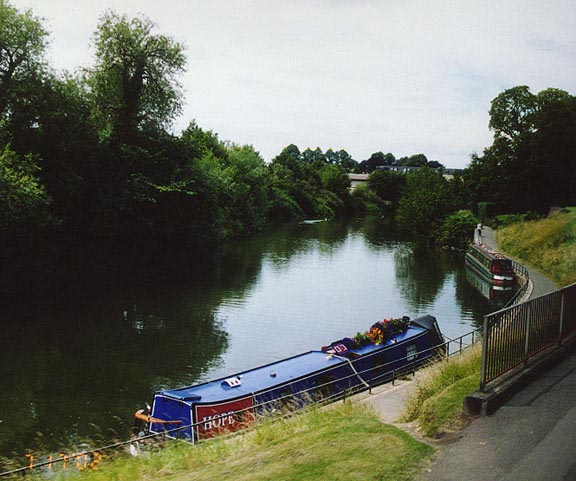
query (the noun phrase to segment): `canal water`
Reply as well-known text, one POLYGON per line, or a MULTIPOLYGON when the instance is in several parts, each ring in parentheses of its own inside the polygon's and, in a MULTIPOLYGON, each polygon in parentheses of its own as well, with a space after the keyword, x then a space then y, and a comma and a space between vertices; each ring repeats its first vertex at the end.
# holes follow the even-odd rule
POLYGON ((0 456, 25 461, 25 453, 76 450, 85 445, 96 446, 116 437, 125 439, 132 422, 132 413, 151 400, 155 390, 186 385, 225 375, 326 345, 335 340, 368 329, 373 322, 390 317, 435 315, 445 336, 453 338, 473 330, 494 307, 466 278, 462 256, 441 251, 415 251, 397 235, 393 227, 380 220, 371 218, 290 225, 251 239, 234 242, 214 252, 199 254, 188 252, 171 265, 164 265, 162 252, 140 259, 140 268, 99 266, 74 272, 75 261, 64 261, 59 278, 44 282, 46 289, 31 288, 21 293, 0 312, 0 322, 3 330, 0 342, 0 456))

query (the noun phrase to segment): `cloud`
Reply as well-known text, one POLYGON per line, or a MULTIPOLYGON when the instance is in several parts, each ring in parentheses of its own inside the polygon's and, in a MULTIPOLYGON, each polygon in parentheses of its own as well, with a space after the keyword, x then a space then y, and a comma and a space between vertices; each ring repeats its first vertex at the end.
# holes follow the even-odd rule
POLYGON ((576 4, 570 1, 552 0, 544 4, 531 0, 494 2, 433 0, 309 0, 244 0, 234 1, 167 0, 160 5, 150 0, 100 1, 22 0, 15 5, 32 6, 36 14, 47 18, 49 28, 53 31, 52 60, 56 66, 73 70, 92 61, 89 42, 100 14, 107 8, 131 15, 141 13, 153 19, 161 31, 187 45, 188 68, 183 78, 186 102, 183 115, 175 123, 176 130, 184 127, 194 118, 204 128, 218 132, 221 139, 253 144, 267 160, 278 154, 283 147, 293 142, 301 147, 344 148, 359 161, 376 151, 391 152, 398 156, 422 153, 451 167, 465 167, 472 152, 480 152, 492 142, 488 126, 489 102, 504 89, 517 85, 529 85, 534 92, 553 86, 570 91, 576 79, 576 64, 572 61, 576 45, 576 4))

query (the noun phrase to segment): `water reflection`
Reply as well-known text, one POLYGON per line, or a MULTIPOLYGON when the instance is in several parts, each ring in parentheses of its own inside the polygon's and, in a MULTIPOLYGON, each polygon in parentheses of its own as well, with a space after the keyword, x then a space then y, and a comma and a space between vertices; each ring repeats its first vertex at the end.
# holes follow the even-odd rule
POLYGON ((422 249, 413 249, 405 245, 398 248, 395 253, 396 273, 396 278, 402 294, 412 307, 416 308, 423 305, 431 305, 436 298, 444 285, 446 277, 453 269, 453 264, 449 256, 442 251, 429 251, 422 249))
POLYGON ((475 290, 485 297, 489 302, 492 310, 498 310, 504 307, 507 302, 514 294, 517 286, 506 285, 508 286, 495 286, 486 281, 466 265, 465 266, 465 277, 468 284, 475 288, 475 290))

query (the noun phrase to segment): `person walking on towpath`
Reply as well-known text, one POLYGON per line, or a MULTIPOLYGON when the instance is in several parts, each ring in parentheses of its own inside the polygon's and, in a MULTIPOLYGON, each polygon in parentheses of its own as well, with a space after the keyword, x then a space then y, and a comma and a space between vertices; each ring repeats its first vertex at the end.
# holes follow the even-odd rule
POLYGON ((482 224, 480 223, 479 222, 476 228, 476 242, 477 244, 481 244, 482 242, 482 224))

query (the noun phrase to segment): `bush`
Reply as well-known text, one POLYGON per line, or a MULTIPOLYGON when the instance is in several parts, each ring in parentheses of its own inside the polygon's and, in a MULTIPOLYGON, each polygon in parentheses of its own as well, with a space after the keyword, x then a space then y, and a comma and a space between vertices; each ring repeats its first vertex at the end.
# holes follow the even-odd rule
POLYGON ((381 214, 385 209, 385 204, 374 192, 365 185, 358 185, 351 193, 352 206, 355 211, 359 213, 365 214, 369 213, 374 214, 381 214))
POLYGON ((473 239, 474 229, 479 220, 468 210, 461 210, 448 216, 440 227, 438 235, 438 240, 441 245, 448 248, 458 250, 464 250, 473 239))
POLYGON ((493 202, 478 202, 477 207, 477 212, 479 220, 484 224, 488 223, 488 220, 492 218, 494 209, 496 204, 493 202))

